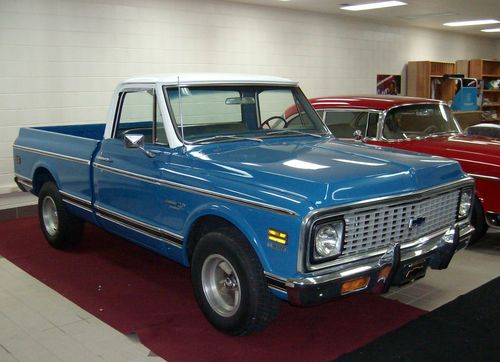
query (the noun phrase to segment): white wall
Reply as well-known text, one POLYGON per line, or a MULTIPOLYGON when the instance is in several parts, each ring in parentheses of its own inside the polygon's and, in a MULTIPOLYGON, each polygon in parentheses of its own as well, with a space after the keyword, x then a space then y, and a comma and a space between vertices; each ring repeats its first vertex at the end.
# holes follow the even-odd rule
POLYGON ((132 75, 163 72, 201 71, 258 73, 284 76, 300 81, 303 89, 310 96, 375 92, 376 73, 401 74, 408 60, 433 60, 452 61, 471 58, 491 58, 499 55, 499 44, 493 40, 413 28, 403 28, 340 17, 209 0, 0 0, 0 193, 13 190, 11 148, 20 126, 72 123, 100 122, 104 117, 115 82, 132 75))

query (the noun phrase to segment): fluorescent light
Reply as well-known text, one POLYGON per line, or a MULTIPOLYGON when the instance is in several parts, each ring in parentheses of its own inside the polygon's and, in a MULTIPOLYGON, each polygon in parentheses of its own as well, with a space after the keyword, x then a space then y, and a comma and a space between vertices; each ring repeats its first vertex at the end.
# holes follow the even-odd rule
POLYGON ((383 8, 407 5, 407 3, 400 1, 386 1, 382 2, 368 3, 363 4, 353 5, 344 5, 339 8, 343 10, 356 11, 369 10, 383 8))
POLYGON ((461 21, 445 23, 442 25, 447 26, 455 27, 462 26, 469 26, 480 25, 495 24, 500 23, 500 21, 492 19, 488 19, 484 20, 461 21))
POLYGON ((493 28, 489 29, 483 29, 480 31, 485 32, 500 32, 500 28, 493 28))

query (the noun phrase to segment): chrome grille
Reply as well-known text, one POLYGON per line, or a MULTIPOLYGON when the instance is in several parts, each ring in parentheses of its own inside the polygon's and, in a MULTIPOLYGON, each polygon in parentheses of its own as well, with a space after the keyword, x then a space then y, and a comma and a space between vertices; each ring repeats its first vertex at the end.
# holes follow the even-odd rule
POLYGON ((356 212, 355 210, 345 214, 345 239, 343 253, 341 259, 356 254, 373 252, 386 247, 392 243, 399 242, 403 244, 454 224, 456 215, 460 191, 457 190, 414 202, 380 206, 366 210, 356 212), (410 220, 412 220, 412 226, 410 229, 410 220))

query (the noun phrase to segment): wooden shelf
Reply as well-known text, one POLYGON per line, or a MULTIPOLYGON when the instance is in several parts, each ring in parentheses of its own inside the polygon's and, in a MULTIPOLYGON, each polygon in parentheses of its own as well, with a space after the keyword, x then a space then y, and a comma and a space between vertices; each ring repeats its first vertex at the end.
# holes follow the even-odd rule
POLYGON ((484 84, 494 79, 500 79, 500 60, 477 59, 469 60, 469 77, 476 78, 481 81, 481 91, 484 100, 486 98, 490 101, 487 103, 483 103, 481 107, 482 110, 491 110, 499 115, 500 111, 500 89, 484 89, 484 84))
POLYGON ((447 62, 425 61, 409 61, 407 69, 407 95, 411 96, 427 98, 432 98, 449 101, 453 98, 455 89, 455 82, 452 80, 444 80, 443 76, 446 74, 455 74, 455 63, 447 62), (434 92, 432 91, 433 85, 433 81, 435 87, 434 92))

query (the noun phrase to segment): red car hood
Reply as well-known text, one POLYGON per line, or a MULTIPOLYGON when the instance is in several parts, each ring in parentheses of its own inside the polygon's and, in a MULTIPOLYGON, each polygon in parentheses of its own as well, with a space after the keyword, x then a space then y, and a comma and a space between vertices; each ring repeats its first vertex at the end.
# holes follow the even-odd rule
POLYGON ((425 139, 394 142, 372 142, 379 145, 388 146, 411 151, 441 156, 454 159, 459 161, 464 171, 469 173, 487 176, 500 177, 500 141, 486 137, 458 135, 454 136, 430 137, 425 139))

